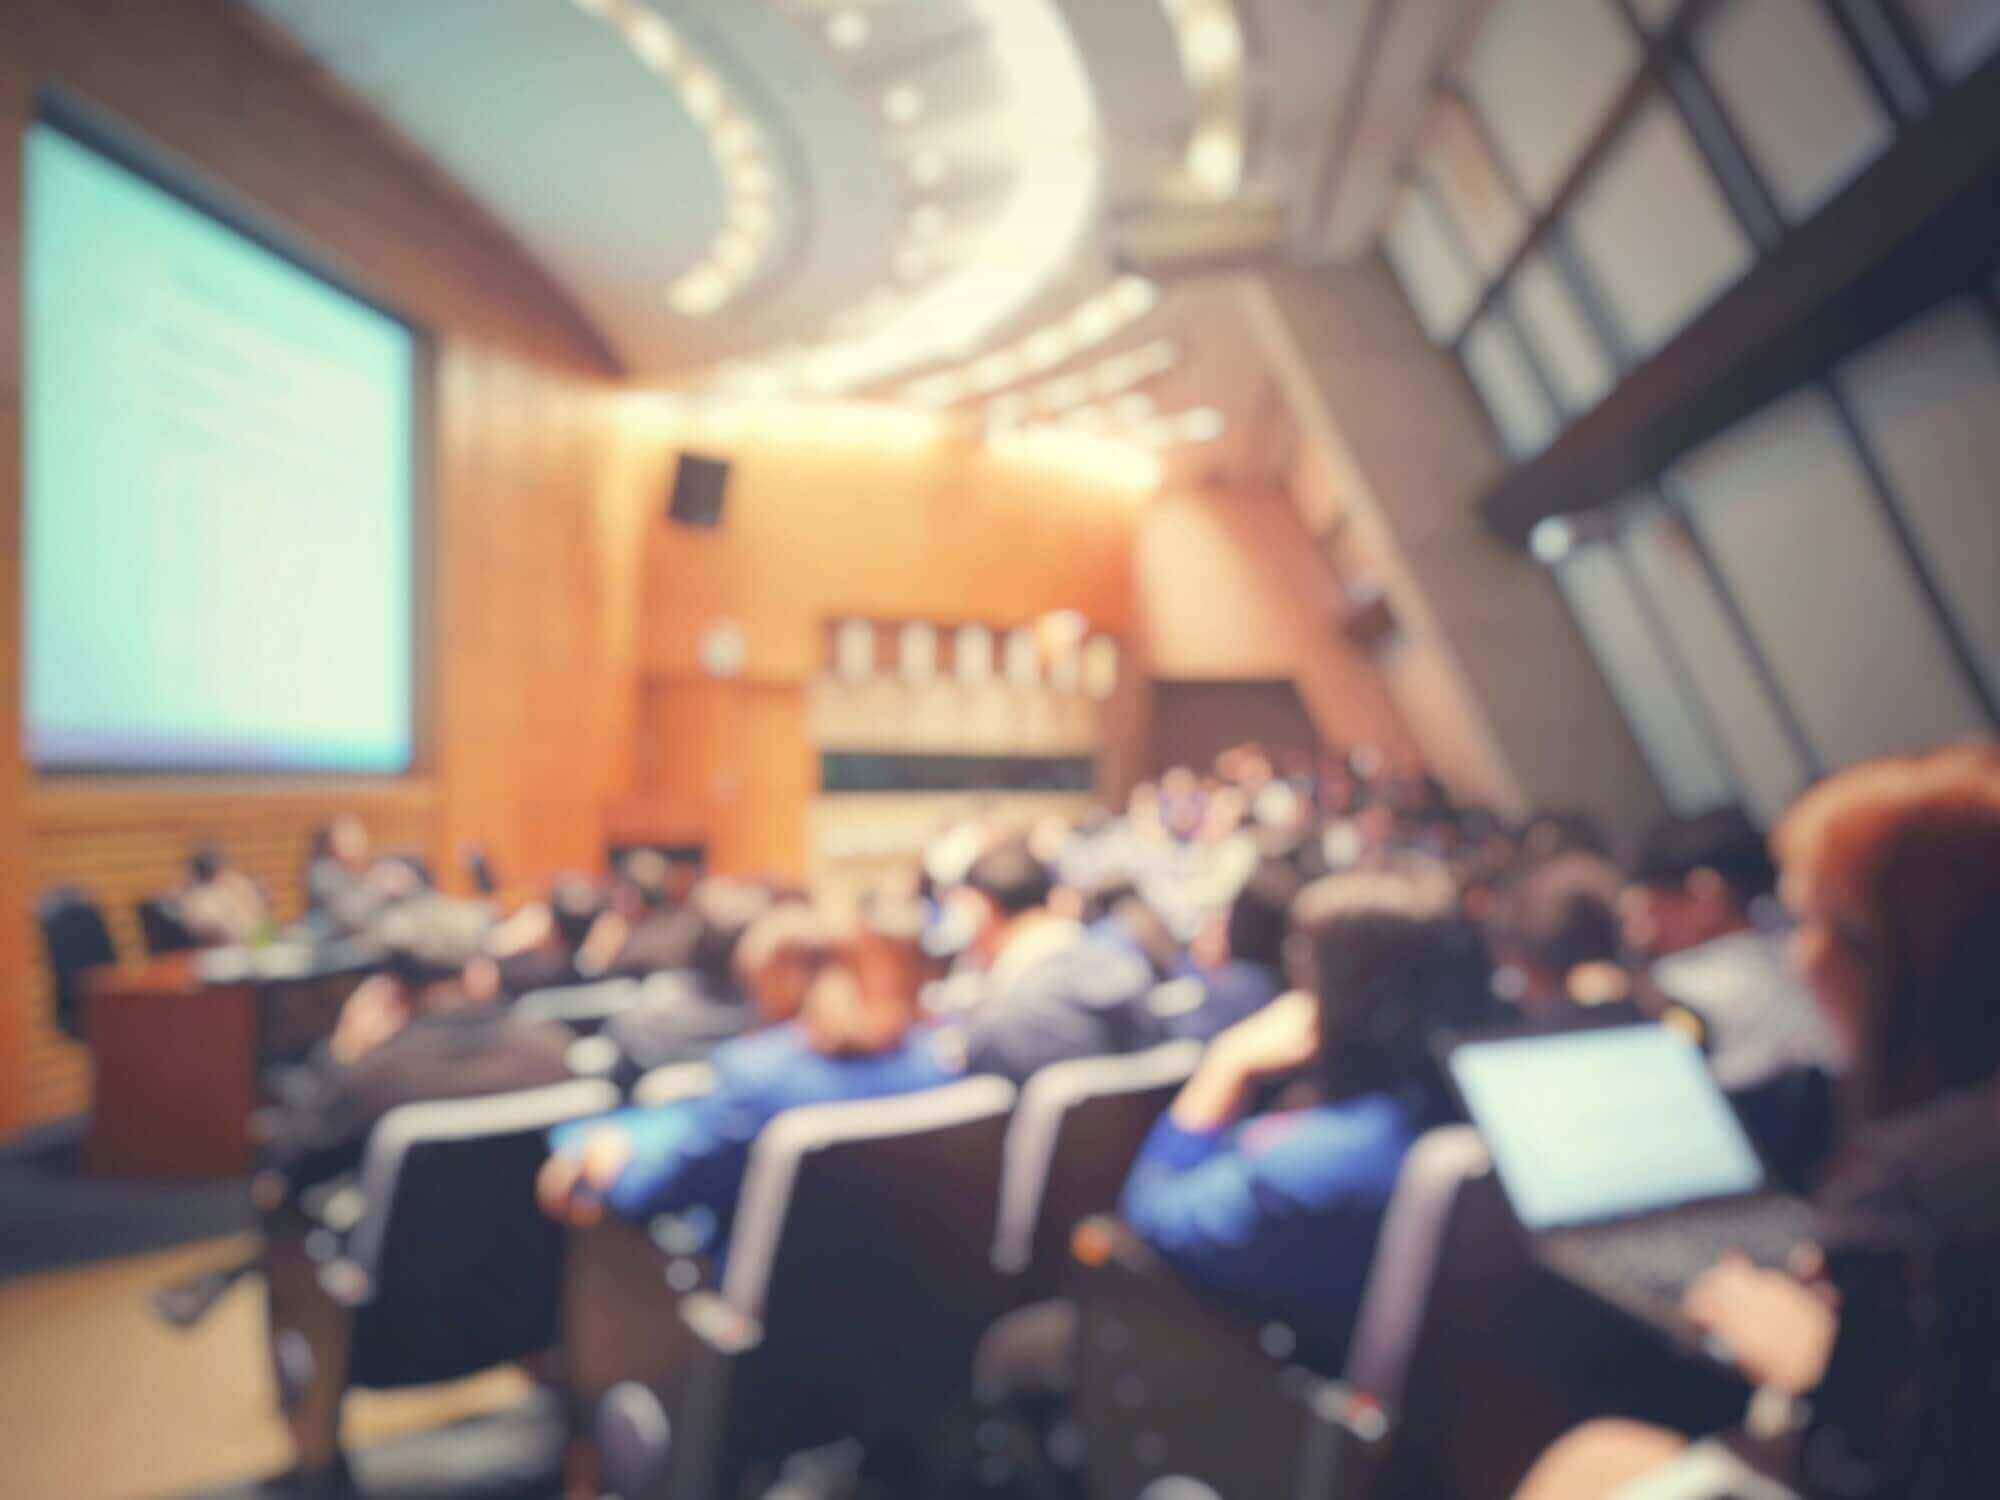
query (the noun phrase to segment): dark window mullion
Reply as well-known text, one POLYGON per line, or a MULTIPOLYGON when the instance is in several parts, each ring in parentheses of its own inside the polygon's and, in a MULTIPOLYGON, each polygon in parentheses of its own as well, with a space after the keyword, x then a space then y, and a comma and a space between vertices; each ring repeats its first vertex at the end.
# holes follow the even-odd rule
POLYGON ((1691 44, 1676 40, 1677 54, 1667 69, 1667 93, 1705 161, 1712 176, 1759 255, 1766 255, 1783 239, 1787 224, 1775 197, 1756 166, 1735 125, 1696 62, 1691 44))
POLYGON ((1832 18, 1865 74, 1878 101, 1898 124, 1921 117, 1941 91, 1942 84, 1915 30, 1892 0, 1824 0, 1832 18))
POLYGON ((1811 779, 1818 779, 1825 771, 1824 763, 1782 687, 1781 681, 1762 648, 1712 552, 1671 477, 1663 474, 1657 483, 1662 505, 1680 524, 1736 638, 1811 779))
POLYGON ((1862 468, 1880 510, 1936 620, 1948 648, 1990 723, 2000 724, 2000 708, 1988 686, 1977 656, 1918 541, 1893 485, 1873 449, 1844 392, 1830 372, 1819 384, 1862 468))
POLYGON ((1647 630, 1669 667, 1678 696, 1705 738, 1738 803, 1747 805, 1745 780, 1705 700, 1696 687, 1694 677, 1662 619, 1656 602, 1625 550, 1618 518, 1614 516, 1608 544, 1647 630))

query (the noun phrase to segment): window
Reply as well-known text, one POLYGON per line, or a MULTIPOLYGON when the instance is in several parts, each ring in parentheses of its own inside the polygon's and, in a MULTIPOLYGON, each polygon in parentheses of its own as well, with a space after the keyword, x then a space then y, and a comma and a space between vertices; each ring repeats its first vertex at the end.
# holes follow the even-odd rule
POLYGON ((1385 252, 1426 332, 1440 343, 1455 337, 1481 295, 1474 277, 1448 238, 1448 233, 1427 193, 1413 189, 1404 194, 1384 241, 1385 252))
POLYGON ((1890 143, 1892 127, 1820 0, 1735 0, 1700 28, 1694 43, 1702 67, 1787 221, 1803 222, 1890 143))
POLYGON ((1546 255, 1538 252, 1524 260, 1508 289, 1517 322, 1567 411, 1574 414, 1589 410, 1609 390, 1617 375, 1610 356, 1589 324, 1575 298, 1546 255))
POLYGON ((1752 264, 1752 247, 1732 216, 1696 146, 1668 103, 1655 98, 1640 110, 1597 172, 1579 193, 1570 217, 1571 237, 1634 351, 1643 356, 1657 350, 1752 264))
POLYGON ((1434 115, 1430 134, 1419 157, 1419 167, 1438 194, 1463 239, 1480 274, 1489 280, 1505 267, 1527 230, 1528 220, 1502 178, 1464 105, 1445 101, 1434 115))
POLYGON ((1558 417, 1540 385, 1515 334, 1491 313, 1469 330, 1462 347, 1465 366, 1488 409, 1509 453, 1518 457, 1538 451, 1554 436, 1558 417))
POLYGON ((1541 206, 1551 199, 1641 63, 1640 43, 1611 0, 1500 0, 1488 16, 1467 59, 1462 80, 1531 202, 1541 206))
POLYGON ((2000 346, 1994 329, 1976 303, 1956 302, 1902 330, 1850 363, 1840 381, 1947 603, 1978 660, 1992 695, 2000 697, 2000 507, 1995 501, 1994 476, 2000 473, 2000 346))
POLYGON ((1904 8, 1923 33, 1941 70, 1954 80, 1969 74, 2000 42, 2000 6, 1989 0, 1903 0, 1904 8))
POLYGON ((1855 454, 1824 395, 1810 390, 1785 399, 1698 450, 1676 469, 1673 480, 1689 499, 1697 527, 1821 760, 1830 767, 1960 737, 1985 728, 1981 709, 1960 673, 1855 454))
POLYGON ((1790 735, 1761 677, 1744 648, 1684 526, 1674 514, 1656 504, 1629 516, 1619 538, 1674 652, 1690 669, 1689 678, 1731 766, 1737 768, 1746 807, 1761 824, 1772 823, 1808 781, 1812 772, 1790 735))
POLYGON ((1666 653, 1634 595, 1613 545, 1595 542, 1573 550, 1556 569, 1557 580, 1673 811, 1685 817, 1733 802, 1735 794, 1730 778, 1679 686, 1683 678, 1666 653))

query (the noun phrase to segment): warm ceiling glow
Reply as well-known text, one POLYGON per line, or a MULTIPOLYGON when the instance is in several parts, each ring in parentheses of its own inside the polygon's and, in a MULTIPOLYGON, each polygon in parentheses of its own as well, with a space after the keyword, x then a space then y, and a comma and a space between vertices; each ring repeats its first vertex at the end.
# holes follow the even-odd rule
MULTIPOLYGON (((990 430, 1000 430, 1019 425, 1034 415, 1055 415, 1084 405, 1094 396, 1115 396, 1174 367, 1180 354, 1171 340, 1158 340, 1105 359, 1093 367, 999 396, 987 403, 984 416, 990 430)), ((1146 401, 1145 418, 1152 415, 1150 398, 1140 398, 1146 401)), ((951 399, 955 401, 967 391, 960 385, 951 399)), ((1119 414, 1127 420, 1136 420, 1123 411, 1119 414)), ((941 401, 934 404, 947 405, 952 401, 941 401)))
POLYGON ((701 260, 680 274, 667 288, 667 301, 685 317, 709 317, 729 304, 768 258, 777 221, 769 201, 775 180, 758 131, 717 74, 694 55, 690 47, 656 11, 633 0, 572 0, 580 12, 612 27, 638 62, 674 89, 681 105, 703 135, 724 190, 724 220, 701 260))
POLYGON ((933 147, 921 150, 911 157, 908 166, 908 172, 912 182, 921 187, 933 187, 942 182, 949 169, 949 161, 943 151, 933 147))
POLYGON ((923 115, 925 108, 924 96, 915 86, 907 84, 901 84, 891 88, 882 96, 881 107, 885 117, 890 123, 901 126, 911 125, 923 115))
POLYGON ((851 51, 857 49, 865 43, 870 33, 870 25, 866 16, 855 10, 843 10, 835 13, 827 22, 826 35, 830 44, 840 51, 851 51))
MULTIPOLYGON (((998 353, 1008 355, 1014 371, 1002 385, 1029 373, 1050 368, 1072 354, 1102 342, 1151 311, 1158 301, 1158 289, 1143 277, 1126 276, 1099 291, 1071 310, 1066 316, 1022 338, 998 353)), ((948 370, 912 381, 903 388, 902 395, 927 407, 949 405, 965 397, 968 385, 981 394, 999 387, 959 378, 962 373, 948 370)), ((981 365, 996 357, 989 354, 981 365)))
POLYGON ((1187 186, 1198 196, 1220 200, 1234 196, 1242 187, 1246 133, 1247 97, 1241 24, 1233 0, 1161 0, 1176 36, 1185 82, 1194 99, 1196 124, 1187 145, 1183 168, 1187 186))
POLYGON ((1123 441, 1046 425, 1018 429, 989 439, 988 449, 1002 459, 1060 470, 1075 477, 1140 494, 1151 494, 1159 485, 1164 469, 1157 455, 1123 441))

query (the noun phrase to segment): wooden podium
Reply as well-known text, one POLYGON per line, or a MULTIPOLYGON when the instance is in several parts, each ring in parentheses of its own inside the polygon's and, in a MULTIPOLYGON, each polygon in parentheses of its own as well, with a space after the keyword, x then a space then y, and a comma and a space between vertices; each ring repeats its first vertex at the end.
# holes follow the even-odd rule
POLYGON ((214 984, 200 978, 193 955, 182 954, 106 969, 91 977, 85 989, 86 1032, 95 1060, 94 1104, 86 1147, 86 1166, 95 1175, 179 1178, 227 1177, 247 1174, 253 1164, 249 1120, 258 1100, 256 994, 250 980, 214 984))

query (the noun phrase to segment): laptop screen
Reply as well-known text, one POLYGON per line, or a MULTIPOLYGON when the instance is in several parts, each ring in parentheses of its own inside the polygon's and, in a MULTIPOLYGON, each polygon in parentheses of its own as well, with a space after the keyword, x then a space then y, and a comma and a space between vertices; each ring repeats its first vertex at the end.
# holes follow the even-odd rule
POLYGON ((1503 1186, 1519 1220, 1529 1229, 1544 1229, 1631 1215, 1706 1198, 1756 1191, 1765 1184, 1760 1161, 1693 1041, 1664 1026, 1644 1025, 1466 1043, 1449 1054, 1449 1067, 1474 1121, 1486 1139, 1503 1186))

